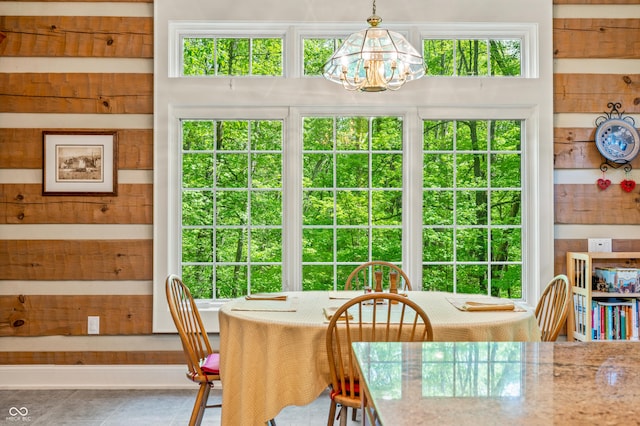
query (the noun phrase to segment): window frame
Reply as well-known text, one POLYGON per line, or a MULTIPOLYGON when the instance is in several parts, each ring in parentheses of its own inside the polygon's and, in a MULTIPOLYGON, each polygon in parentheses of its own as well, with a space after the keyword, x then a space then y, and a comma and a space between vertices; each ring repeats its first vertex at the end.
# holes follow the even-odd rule
MULTIPOLYGON (((179 203, 174 202, 179 185, 179 164, 172 152, 179 137, 179 118, 254 119, 283 119, 285 143, 293 145, 283 153, 283 193, 302 194, 301 182, 290 178, 301 175, 301 167, 287 156, 301 155, 295 141, 301 138, 301 117, 305 114, 321 114, 322 110, 357 115, 394 115, 400 111, 405 121, 405 151, 403 185, 422 180, 421 126, 423 119, 522 119, 528 151, 526 158, 527 166, 523 181, 526 206, 530 219, 523 234, 523 294, 523 299, 532 306, 541 292, 542 283, 553 275, 553 157, 552 58, 538 52, 552 52, 552 6, 494 0, 497 9, 488 4, 482 4, 483 13, 474 15, 475 7, 465 11, 463 4, 458 5, 458 14, 449 16, 441 10, 433 14, 434 23, 415 22, 408 24, 397 23, 393 27, 406 33, 412 45, 420 45, 422 37, 433 38, 447 29, 495 29, 482 37, 495 38, 499 29, 509 32, 509 26, 525 28, 530 41, 522 43, 523 65, 523 75, 518 77, 427 77, 411 83, 397 92, 366 94, 347 92, 341 87, 314 76, 302 77, 302 35, 343 37, 350 32, 365 28, 363 23, 333 24, 336 17, 317 16, 317 22, 304 21, 309 13, 291 10, 283 14, 283 19, 298 17, 300 21, 269 24, 258 21, 239 23, 228 16, 229 21, 183 21, 186 5, 156 5, 156 47, 154 81, 154 237, 153 332, 174 331, 164 297, 164 282, 167 275, 176 272, 180 262, 179 240, 172 225, 180 219, 179 203), (193 78, 176 76, 180 61, 175 61, 176 29, 195 28, 203 31, 207 27, 227 36, 232 35, 234 29, 253 36, 285 31, 283 76, 193 78), (494 10, 501 10, 501 21, 520 21, 523 15, 530 21, 518 25, 495 22, 494 10), (212 111, 222 111, 222 115, 212 115, 212 111)), ((283 240, 296 242, 283 248, 283 290, 294 290, 301 285, 301 271, 293 271, 286 259, 301 258, 301 226, 283 229, 283 240)), ((409 274, 421 277, 420 233, 412 233, 403 240, 403 267, 409 274)), ((403 226, 420 230, 421 216, 410 212, 410 204, 422 201, 421 185, 408 186, 403 201, 403 226)), ((209 331, 218 331, 217 310, 223 301, 198 301, 209 331)), ((296 225, 301 223, 301 206, 294 203, 284 207, 283 214, 296 225)), ((256 11, 256 19, 265 19, 256 11)), ((214 12, 210 16, 226 16, 214 12)))

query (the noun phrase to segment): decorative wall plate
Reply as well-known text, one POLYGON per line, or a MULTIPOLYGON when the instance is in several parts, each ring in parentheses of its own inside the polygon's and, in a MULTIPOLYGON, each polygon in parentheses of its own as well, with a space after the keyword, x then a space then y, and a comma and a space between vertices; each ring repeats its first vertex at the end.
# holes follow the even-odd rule
POLYGON ((622 105, 610 103, 611 111, 607 116, 602 116, 596 121, 597 127, 595 135, 595 141, 597 148, 601 154, 609 164, 618 166, 629 163, 635 158, 640 150, 640 134, 636 128, 633 118, 629 116, 623 117, 617 108, 622 105), (614 117, 614 113, 618 116, 614 117))

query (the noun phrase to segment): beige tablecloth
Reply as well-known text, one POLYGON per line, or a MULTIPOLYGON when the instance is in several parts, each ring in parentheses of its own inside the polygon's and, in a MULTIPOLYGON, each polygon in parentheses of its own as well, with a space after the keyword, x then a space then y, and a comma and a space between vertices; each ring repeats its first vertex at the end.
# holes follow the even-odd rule
MULTIPOLYGON (((287 302, 282 302, 235 299, 225 304, 219 312, 220 332, 221 379, 223 387, 222 426, 261 425, 278 414, 282 408, 291 405, 303 406, 314 401, 330 382, 325 343, 325 335, 328 322, 323 313, 323 308, 342 305, 349 298, 362 292, 289 292, 287 302)), ((540 332, 532 311, 463 312, 454 307, 448 298, 462 298, 466 296, 447 293, 413 291, 408 296, 423 308, 431 320, 435 341, 540 341, 540 332)), ((469 296, 476 300, 478 295, 469 296)))

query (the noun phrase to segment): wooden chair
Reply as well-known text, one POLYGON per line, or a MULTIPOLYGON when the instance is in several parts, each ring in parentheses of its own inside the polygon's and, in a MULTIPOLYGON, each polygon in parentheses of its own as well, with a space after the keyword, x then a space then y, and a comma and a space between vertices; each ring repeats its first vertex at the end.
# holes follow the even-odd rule
POLYGON ((355 268, 348 277, 345 284, 345 290, 360 290, 369 285, 375 291, 377 284, 383 289, 389 289, 394 279, 398 290, 412 291, 410 280, 404 271, 396 265, 392 263, 384 261, 371 261, 362 264, 355 268))
POLYGON ((433 341, 433 332, 430 320, 424 310, 406 296, 387 293, 369 293, 351 299, 337 309, 330 319, 326 336, 326 343, 331 379, 331 403, 328 421, 329 426, 333 424, 338 403, 341 407, 339 415, 341 425, 346 425, 347 406, 353 408, 353 418, 361 403, 361 397, 356 362, 351 346, 352 342, 366 341, 388 342, 433 341))
POLYGON ((199 384, 199 389, 189 422, 189 426, 200 425, 205 409, 212 407, 220 407, 220 404, 207 405, 209 393, 214 381, 220 380, 219 363, 219 354, 213 352, 195 302, 189 290, 177 275, 169 275, 166 280, 166 295, 170 312, 181 340, 187 363, 188 370, 186 374, 189 379, 199 384))
POLYGON ((547 286, 537 304, 535 315, 541 331, 541 341, 554 341, 556 340, 567 317, 569 308, 571 295, 569 281, 567 275, 556 275, 547 286))

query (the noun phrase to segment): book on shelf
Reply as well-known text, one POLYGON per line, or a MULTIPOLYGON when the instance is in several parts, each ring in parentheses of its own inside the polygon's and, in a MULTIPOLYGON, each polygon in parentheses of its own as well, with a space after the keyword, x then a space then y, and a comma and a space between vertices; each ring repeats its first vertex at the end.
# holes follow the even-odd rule
POLYGON ((592 300, 592 326, 591 335, 593 340, 638 340, 638 299, 607 298, 602 300, 592 300))

